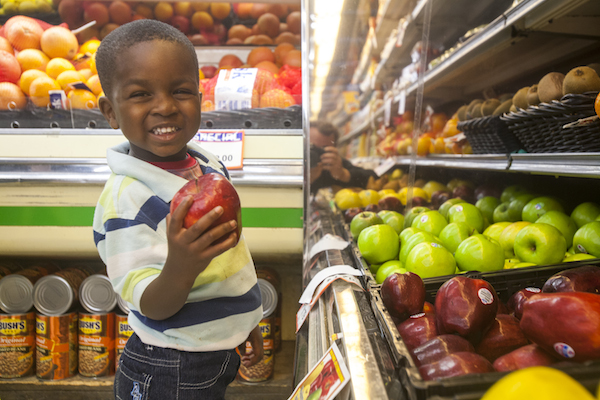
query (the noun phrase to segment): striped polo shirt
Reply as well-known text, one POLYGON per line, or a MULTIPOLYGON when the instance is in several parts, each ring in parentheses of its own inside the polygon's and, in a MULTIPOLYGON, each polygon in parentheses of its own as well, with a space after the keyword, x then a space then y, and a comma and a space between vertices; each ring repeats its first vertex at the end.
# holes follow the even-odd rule
MULTIPOLYGON (((149 163, 128 155, 130 143, 126 142, 107 150, 107 160, 112 172, 104 188, 96 207, 93 224, 95 242, 99 253, 107 268, 107 272, 115 291, 127 302, 131 310, 128 319, 129 324, 145 344, 187 351, 212 351, 232 349, 245 341, 251 331, 262 318, 261 298, 254 265, 242 234, 237 246, 212 260, 208 267, 198 275, 184 305, 175 315, 163 320, 153 320, 140 313, 140 301, 145 289, 160 273, 167 257, 166 217, 169 212, 170 202, 174 194, 188 181, 149 163)), ((229 176, 226 169, 217 158, 190 141, 187 152, 197 159, 203 174, 214 172, 229 176)))

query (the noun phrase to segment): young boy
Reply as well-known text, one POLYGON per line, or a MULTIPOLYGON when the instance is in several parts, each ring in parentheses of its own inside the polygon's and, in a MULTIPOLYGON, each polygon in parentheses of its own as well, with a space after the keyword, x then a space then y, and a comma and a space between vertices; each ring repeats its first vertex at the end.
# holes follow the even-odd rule
POLYGON ((210 230, 206 230, 224 211, 218 206, 188 229, 183 228, 183 220, 192 202, 191 195, 170 215, 170 202, 174 195, 188 180, 207 173, 220 173, 229 178, 226 168, 212 155, 190 141, 198 130, 201 117, 201 95, 198 91, 199 82, 198 63, 194 47, 185 36, 172 26, 153 20, 139 20, 121 26, 104 39, 96 54, 96 64, 105 96, 99 99, 99 108, 112 127, 121 130, 128 141, 107 151, 107 160, 112 172, 100 197, 94 216, 94 239, 115 290, 130 305, 129 323, 135 333, 127 342, 115 379, 115 395, 117 399, 222 399, 228 384, 235 378, 240 362, 236 347, 244 354, 242 361, 247 367, 262 359, 262 338, 258 325, 262 317, 261 298, 254 266, 243 236, 236 245, 235 221, 230 221, 210 230), (245 342, 249 340, 254 350, 245 355, 245 342), (223 243, 213 244, 220 237, 228 237, 223 243))

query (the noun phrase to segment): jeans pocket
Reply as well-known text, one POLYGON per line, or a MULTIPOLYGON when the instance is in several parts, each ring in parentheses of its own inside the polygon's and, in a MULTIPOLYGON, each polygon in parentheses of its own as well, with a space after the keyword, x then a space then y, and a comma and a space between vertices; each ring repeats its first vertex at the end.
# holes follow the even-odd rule
POLYGON ((119 400, 145 400, 149 399, 152 376, 148 374, 135 372, 126 366, 121 359, 121 362, 118 368, 114 384, 115 398, 119 400))

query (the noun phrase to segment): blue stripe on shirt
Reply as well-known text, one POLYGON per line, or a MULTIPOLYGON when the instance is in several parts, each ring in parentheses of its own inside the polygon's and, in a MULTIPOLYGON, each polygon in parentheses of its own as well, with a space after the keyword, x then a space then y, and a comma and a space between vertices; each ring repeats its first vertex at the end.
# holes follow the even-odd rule
POLYGON ((141 206, 139 211, 135 218, 136 221, 140 221, 150 226, 153 230, 157 229, 158 225, 167 215, 170 211, 170 204, 165 202, 157 196, 152 196, 141 206))
POLYGON ((234 315, 250 312, 256 309, 262 305, 260 290, 257 283, 247 292, 243 295, 235 297, 222 297, 199 302, 187 303, 174 315, 164 320, 155 320, 144 316, 134 310, 130 310, 143 324, 157 331, 163 332, 169 329, 176 329, 204 323, 220 319, 234 315))
POLYGON ((105 234, 102 234, 94 230, 93 232, 95 245, 97 246, 99 242, 105 239, 105 234))

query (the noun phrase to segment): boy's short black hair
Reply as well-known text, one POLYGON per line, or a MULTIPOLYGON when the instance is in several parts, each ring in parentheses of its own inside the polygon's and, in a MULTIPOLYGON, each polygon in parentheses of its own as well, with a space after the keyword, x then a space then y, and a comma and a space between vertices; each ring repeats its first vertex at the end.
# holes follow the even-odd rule
MULTIPOLYGON (((170 25, 156 20, 148 19, 141 19, 122 25, 107 35, 101 42, 95 56, 95 62, 102 88, 107 96, 112 95, 112 84, 114 77, 116 58, 125 50, 139 43, 156 40, 162 40, 181 44, 189 53, 192 58, 197 71, 199 67, 195 48, 188 38, 181 31, 170 25)), ((179 62, 176 60, 163 60, 166 62, 179 62)))

